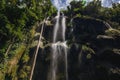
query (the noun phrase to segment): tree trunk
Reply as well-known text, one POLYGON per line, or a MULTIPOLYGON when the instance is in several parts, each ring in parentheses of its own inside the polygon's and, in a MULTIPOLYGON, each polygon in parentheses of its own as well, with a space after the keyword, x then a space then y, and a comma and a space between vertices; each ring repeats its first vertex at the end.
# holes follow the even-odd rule
POLYGON ((42 27, 39 38, 39 41, 36 49, 34 58, 33 59, 33 63, 30 75, 30 79, 28 80, 32 80, 33 76, 34 70, 36 63, 36 61, 39 49, 42 36, 44 24, 46 23, 44 23, 45 22, 45 18, 44 21, 44 22, 43 21, 42 27))
POLYGON ((12 46, 12 42, 8 47, 6 52, 5 55, 9 55, 8 54, 12 46))
POLYGON ((5 56, 8 55, 9 52, 12 47, 12 46, 14 42, 15 37, 14 37, 11 42, 7 49, 7 50, 5 54, 5 56))

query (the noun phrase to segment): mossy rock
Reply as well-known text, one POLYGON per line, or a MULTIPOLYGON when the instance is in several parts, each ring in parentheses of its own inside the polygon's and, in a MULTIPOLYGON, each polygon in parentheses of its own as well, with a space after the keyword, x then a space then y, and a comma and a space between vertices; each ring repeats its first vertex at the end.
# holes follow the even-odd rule
POLYGON ((94 50, 89 47, 85 45, 82 46, 82 51, 92 53, 90 54, 95 54, 94 50))
POLYGON ((113 28, 109 29, 105 31, 106 35, 111 36, 115 38, 120 37, 120 31, 116 29, 111 29, 113 28))

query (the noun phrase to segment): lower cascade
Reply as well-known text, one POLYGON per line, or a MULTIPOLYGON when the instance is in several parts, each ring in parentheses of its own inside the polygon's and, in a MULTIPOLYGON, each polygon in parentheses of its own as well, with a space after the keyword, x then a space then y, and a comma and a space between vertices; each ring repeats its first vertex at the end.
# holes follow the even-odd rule
POLYGON ((58 13, 56 17, 56 22, 54 27, 53 36, 52 51, 51 49, 52 53, 51 66, 49 75, 48 76, 48 80, 68 80, 68 76, 67 65, 68 67, 67 62, 67 47, 65 39, 65 34, 66 24, 65 24, 66 22, 65 17, 64 15, 60 15, 60 11, 58 11, 58 13))

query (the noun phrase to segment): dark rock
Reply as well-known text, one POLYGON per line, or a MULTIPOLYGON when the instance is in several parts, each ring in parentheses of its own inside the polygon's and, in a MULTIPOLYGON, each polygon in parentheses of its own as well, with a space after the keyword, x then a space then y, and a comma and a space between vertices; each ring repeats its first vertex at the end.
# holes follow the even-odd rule
MULTIPOLYGON (((118 29, 117 31, 115 30, 109 31, 110 25, 107 25, 109 24, 103 21, 91 18, 79 17, 74 17, 72 23, 73 23, 72 26, 67 26, 66 35, 67 36, 66 39, 68 42, 69 49, 68 54, 68 74, 69 80, 119 80, 120 78, 120 71, 119 73, 120 67, 120 62, 119 64, 120 58, 120 40, 119 33, 118 29), (89 48, 86 48, 84 51, 82 45, 84 45, 89 48)), ((42 80, 47 80, 47 76, 49 73, 51 57, 51 45, 54 25, 47 25, 44 27, 44 31, 43 35, 45 40, 48 41, 48 45, 46 45, 44 50, 41 55, 40 53, 39 55, 39 59, 37 61, 37 66, 36 72, 39 70, 35 79, 36 80, 37 80, 39 73, 42 80)), ((68 25, 69 21, 66 25, 68 25)), ((61 63, 59 64, 63 64, 65 63, 61 63)), ((53 22, 54 24, 54 21, 53 22)))

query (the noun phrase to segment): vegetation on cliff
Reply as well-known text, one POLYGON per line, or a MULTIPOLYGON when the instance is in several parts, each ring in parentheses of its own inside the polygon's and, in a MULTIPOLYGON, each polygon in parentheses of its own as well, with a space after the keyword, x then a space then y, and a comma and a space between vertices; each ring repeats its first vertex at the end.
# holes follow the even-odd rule
MULTIPOLYGON (((118 59, 119 61, 120 55, 120 4, 113 4, 112 8, 103 7, 101 6, 101 2, 99 0, 91 2, 87 5, 85 3, 72 1, 70 5, 67 10, 63 11, 67 18, 67 27, 66 38, 68 42, 68 46, 70 47, 70 57, 69 61, 70 65, 69 71, 71 78, 71 80, 93 80, 91 75, 93 77, 96 71, 98 79, 95 76, 94 80, 120 80, 120 65, 118 61, 115 59, 118 59), (76 61, 76 56, 79 57, 80 62, 76 61), (83 66, 91 66, 89 67, 84 67, 83 69, 83 66), (91 73, 90 74, 89 69, 91 69, 91 73), (85 78, 85 76, 88 76, 89 78, 85 78), (82 54, 85 58, 83 57, 81 58, 82 54), (71 65, 74 63, 74 66, 71 65), (73 22, 69 21, 73 20, 73 22), (71 31, 73 28, 73 32, 71 31), (107 66, 109 65, 113 67, 107 66), (89 72, 88 74, 85 72, 89 72), (77 75, 73 75, 73 73, 75 74, 77 75), (80 49, 81 51, 78 50, 80 49), (111 63, 106 63, 109 62, 111 63), (114 69, 113 66, 114 64, 114 69), (101 73, 98 72, 100 71, 101 73), (84 73, 79 73, 82 72, 84 73)), ((52 21, 55 16, 56 12, 56 10, 52 5, 50 1, 51 0, 1 0, 0 3, 0 80, 29 80, 29 76, 30 74, 32 62, 34 55, 35 46, 38 39, 39 32, 41 28, 41 24, 48 16, 51 21, 49 21, 50 25, 46 24, 41 43, 42 45, 41 49, 42 48, 46 47, 46 44, 49 44, 50 40, 47 38, 51 38, 51 36, 46 34, 52 33, 51 32, 52 26, 52 21), (38 31, 38 35, 36 35, 37 33, 38 31)), ((45 64, 49 64, 49 57, 47 54, 47 58, 42 61, 47 63, 45 64)), ((49 53, 49 51, 45 50, 47 51, 43 53, 49 53)), ((42 68, 44 68, 44 66, 41 62, 42 68)), ((36 77, 35 80, 37 80, 36 77)))

